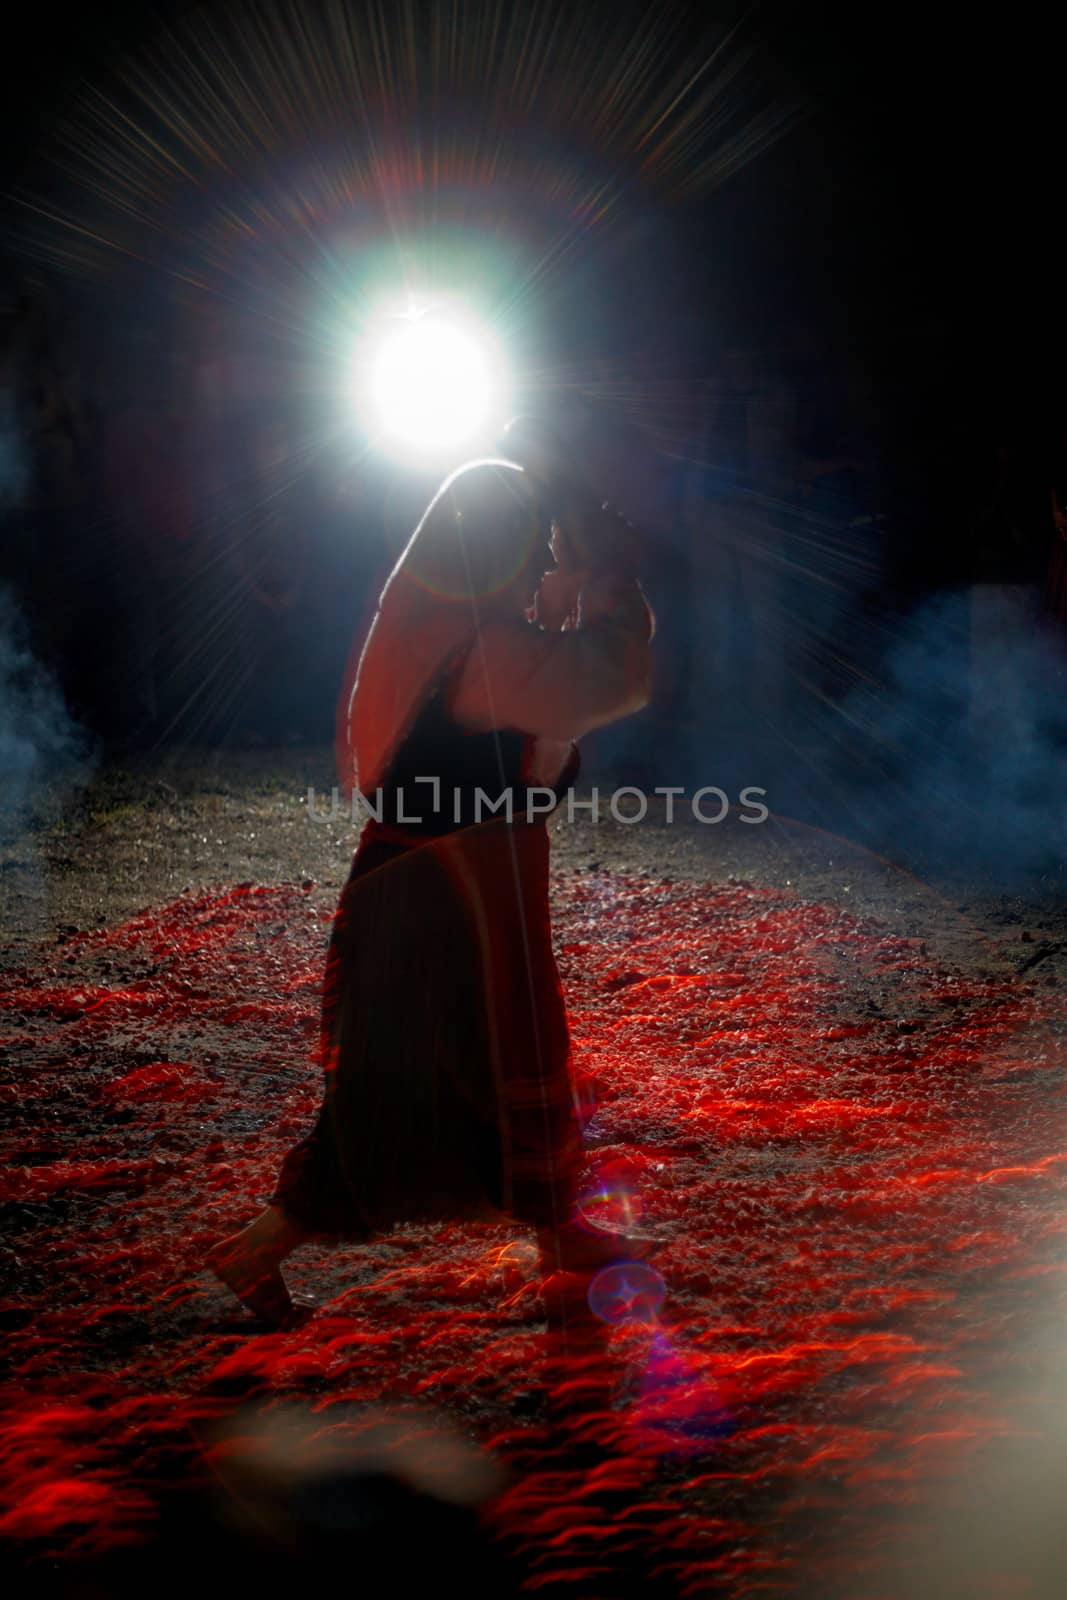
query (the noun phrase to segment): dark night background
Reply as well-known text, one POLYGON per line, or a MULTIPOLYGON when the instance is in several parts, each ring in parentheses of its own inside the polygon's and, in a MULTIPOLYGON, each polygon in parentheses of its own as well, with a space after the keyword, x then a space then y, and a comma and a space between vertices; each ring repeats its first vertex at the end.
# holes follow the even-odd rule
MULTIPOLYGON (((621 455, 632 423, 673 462, 657 502, 665 548, 679 553, 673 494, 702 451, 721 467, 747 380, 722 378, 738 349, 786 376, 799 411, 798 455, 833 455, 841 436, 857 431, 852 392, 862 393, 869 473, 864 502, 822 509, 814 533, 810 497, 786 560, 802 567, 785 609, 809 628, 789 671, 817 656, 812 703, 798 707, 826 769, 826 790, 843 755, 828 704, 852 708, 856 681, 884 675, 883 711, 860 718, 897 726, 915 682, 896 668, 900 631, 931 596, 954 596, 946 620, 936 622, 939 683, 922 682, 920 698, 939 697, 935 721, 954 718, 953 696, 968 695, 969 585, 989 582, 1043 588, 1056 542, 1048 491, 1062 477, 1065 337, 1059 231, 1061 141, 1055 31, 1037 7, 1016 9, 1006 23, 960 7, 757 6, 711 10, 751 52, 751 72, 768 104, 794 102, 799 112, 781 135, 723 179, 687 193, 683 166, 714 148, 715 131, 679 148, 674 189, 615 172, 621 190, 610 233, 557 273, 542 315, 546 364, 568 365, 572 382, 594 394, 596 369, 613 368, 605 414, 621 455), (849 577, 851 513, 875 513, 884 537, 866 575, 849 577), (862 612, 881 642, 858 654, 838 636, 842 615, 862 612), (828 588, 837 592, 838 622, 823 603, 828 588), (853 663, 843 679, 832 664, 840 656, 853 663), (704 415, 684 397, 705 392, 704 415)), ((26 196, 62 211, 82 199, 56 161, 55 127, 87 85, 105 83, 124 109, 114 73, 155 38, 161 23, 181 29, 197 12, 178 4, 33 14, 8 57, 4 152, 11 282, 25 268, 26 196)), ((117 711, 84 668, 90 647, 63 638, 35 645, 81 719, 105 738, 231 740, 247 733, 247 706, 183 722, 180 713, 210 668, 194 661, 168 707, 117 711)), ((146 374, 160 351, 179 351, 186 336, 167 285, 133 268, 98 301, 99 285, 46 265, 53 305, 52 343, 111 325, 122 339, 135 321, 146 374)), ((312 558, 325 589, 357 588, 360 604, 332 617, 305 704, 273 702, 249 723, 261 742, 284 735, 294 716, 308 737, 329 737, 327 708, 356 622, 364 615, 387 563, 356 560, 339 525, 312 558)), ((713 614, 677 613, 679 568, 648 580, 668 623, 662 652, 675 685, 659 708, 682 729, 660 744, 664 763, 706 735, 676 687, 691 669, 685 646, 713 614)), ((709 35, 706 10, 665 7, 664 37, 678 62, 709 35)), ((383 502, 394 542, 417 508, 420 489, 383 502)), ((696 485, 713 538, 716 489, 705 476, 696 485)), ((142 603, 136 584, 113 629, 116 638, 142 603)), ((528 152, 551 135, 534 118, 523 134, 528 152)), ((448 115, 475 128, 479 110, 464 102, 448 115)), ((796 795, 788 803, 816 814, 825 797, 796 795)), ((111 404, 106 375, 96 383, 97 409, 111 404)), ((222 460, 235 452, 221 431, 211 443, 222 460)), ((28 613, 49 609, 25 583, 28 613)), ((285 273, 287 240, 269 244, 285 273)))
MULTIPOLYGON (((873 344, 894 344, 899 326, 916 318, 939 322, 968 366, 956 370, 956 397, 972 392, 973 377, 1005 407, 1055 393, 1064 337, 1059 246, 1063 144, 1058 30, 1045 6, 1016 6, 1007 22, 962 5, 871 7, 811 4, 744 8, 744 16, 784 81, 811 99, 812 118, 681 220, 732 312, 755 319, 785 301, 843 322, 873 344), (1001 377, 1027 388, 1026 396, 1003 392, 1001 377), (727 260, 713 242, 727 237, 727 260)), ((36 9, 25 14, 7 57, 3 111, 5 181, 40 177, 40 152, 53 119, 82 85, 151 36, 161 21, 171 25, 199 8, 174 0, 165 4, 36 9)), ((739 13, 721 8, 694 8, 694 15, 739 13)))

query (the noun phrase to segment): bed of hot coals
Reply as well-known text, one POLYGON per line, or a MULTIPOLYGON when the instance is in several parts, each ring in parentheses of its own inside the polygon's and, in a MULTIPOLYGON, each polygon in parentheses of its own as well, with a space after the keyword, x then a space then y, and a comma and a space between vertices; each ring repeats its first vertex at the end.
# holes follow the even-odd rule
POLYGON ((314 1031, 327 925, 310 884, 244 885, 178 897, 112 929, 66 934, 34 968, 6 972, 0 993, 4 1120, 2 1529, 12 1551, 55 1581, 152 1542, 175 1493, 224 1484, 238 1417, 301 1406, 317 1449, 352 1446, 390 1410, 416 1430, 440 1422, 499 1464, 477 1525, 531 1592, 783 1595, 815 1569, 862 1595, 893 1517, 1010 1434, 1033 1373, 1011 1353, 1029 1317, 1056 1300, 1067 1224, 1067 1087, 1059 991, 945 970, 916 940, 785 887, 708 886, 589 872, 555 878, 555 925, 590 1141, 585 1211, 608 1225, 630 1220, 660 1241, 650 1263, 600 1276, 581 1305, 569 1285, 540 1281, 528 1237, 489 1226, 406 1228, 371 1246, 305 1250, 287 1268, 291 1282, 320 1296, 319 1314, 292 1332, 265 1332, 201 1268, 208 1245, 249 1218, 270 1192, 279 1158, 309 1123, 320 1096, 314 1031))

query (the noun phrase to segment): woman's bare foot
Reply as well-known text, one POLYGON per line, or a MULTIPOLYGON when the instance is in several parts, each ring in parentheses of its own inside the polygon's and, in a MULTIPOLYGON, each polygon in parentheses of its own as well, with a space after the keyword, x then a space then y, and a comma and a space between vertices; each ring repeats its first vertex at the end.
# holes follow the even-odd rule
POLYGON ((294 1303, 279 1269, 258 1264, 241 1251, 232 1239, 224 1241, 209 1252, 206 1262, 216 1276, 247 1308, 264 1321, 280 1327, 286 1325, 294 1312, 294 1303))
POLYGON ((306 1236, 277 1207, 270 1207, 243 1231, 222 1241, 207 1253, 207 1266, 257 1317, 278 1327, 292 1326, 307 1319, 315 1305, 310 1296, 291 1296, 280 1270, 280 1263, 306 1236))

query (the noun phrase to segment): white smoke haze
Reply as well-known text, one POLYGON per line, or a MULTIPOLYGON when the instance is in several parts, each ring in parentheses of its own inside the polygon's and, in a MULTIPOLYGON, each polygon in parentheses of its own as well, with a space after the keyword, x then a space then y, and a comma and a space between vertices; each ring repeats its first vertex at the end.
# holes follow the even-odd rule
POLYGON ((1067 765, 1067 652, 1062 637, 1039 622, 1034 591, 1015 585, 981 585, 931 596, 900 625, 876 681, 852 694, 843 704, 841 718, 860 731, 851 748, 865 759, 838 756, 833 785, 864 832, 865 842, 908 860, 917 851, 935 865, 993 876, 1004 891, 1017 876, 1060 872, 1067 861, 1067 807, 1063 800, 1067 765))
POLYGON ((88 737, 70 715, 60 687, 52 673, 34 656, 26 620, 10 588, 0 588, 0 777, 0 829, 5 831, 18 817, 38 782, 61 774, 68 777, 81 770, 88 753, 88 737))
POLYGON ((0 587, 0 870, 10 875, 21 900, 23 932, 42 932, 46 924, 46 878, 38 841, 39 831, 87 781, 92 765, 92 743, 88 734, 70 714, 59 683, 33 651, 27 619, 10 587, 0 587))

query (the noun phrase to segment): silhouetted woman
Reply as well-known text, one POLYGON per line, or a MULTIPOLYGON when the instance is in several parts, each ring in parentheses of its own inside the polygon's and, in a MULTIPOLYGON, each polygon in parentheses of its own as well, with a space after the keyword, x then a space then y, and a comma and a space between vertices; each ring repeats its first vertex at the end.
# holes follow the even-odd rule
POLYGON ((365 1240, 399 1222, 511 1218, 537 1230, 544 1267, 580 1270, 629 1253, 618 1237, 592 1234, 575 1219, 575 1194, 583 1147, 572 1081, 564 1002, 551 946, 546 815, 577 770, 576 737, 647 703, 652 616, 627 564, 627 524, 551 487, 549 467, 494 460, 469 464, 448 479, 429 506, 385 588, 361 657, 348 715, 353 778, 375 813, 363 829, 337 914, 327 960, 320 1040, 327 1088, 312 1132, 286 1155, 271 1203, 249 1226, 213 1249, 210 1265, 251 1309, 279 1324, 295 1315, 279 1265, 295 1247, 308 1240, 365 1240))

